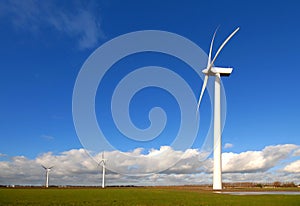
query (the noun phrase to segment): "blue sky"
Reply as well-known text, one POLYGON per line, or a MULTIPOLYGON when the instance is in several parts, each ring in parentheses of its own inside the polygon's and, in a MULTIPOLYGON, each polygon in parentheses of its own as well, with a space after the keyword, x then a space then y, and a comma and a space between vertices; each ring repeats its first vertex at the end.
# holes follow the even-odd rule
MULTIPOLYGON (((106 42, 120 35, 141 30, 162 30, 178 34, 192 41, 207 52, 214 31, 220 25, 215 42, 215 50, 238 25, 241 29, 224 49, 217 60, 215 65, 235 67, 231 77, 222 79, 226 90, 227 104, 227 117, 223 135, 223 147, 227 142, 231 147, 224 148, 224 152, 238 154, 249 151, 262 151, 266 146, 290 144, 300 146, 299 132, 300 98, 298 79, 300 74, 297 61, 300 47, 299 2, 295 1, 276 2, 260 1, 237 2, 233 1, 114 1, 51 1, 47 2, 29 1, 16 2, 8 0, 0 2, 0 66, 1 70, 0 83, 1 102, 0 113, 0 151, 3 161, 8 161, 8 157, 24 156, 29 160, 42 156, 48 152, 58 155, 66 151, 83 148, 77 136, 72 119, 72 97, 74 85, 78 74, 83 64, 93 51, 106 42)), ((141 92, 133 99, 132 108, 133 121, 141 128, 147 127, 149 123, 146 118, 149 107, 160 105, 166 109, 166 113, 170 115, 166 129, 160 139, 149 143, 137 143, 119 139, 118 132, 111 126, 105 126, 104 130, 115 135, 113 138, 114 146, 123 151, 128 151, 138 147, 159 149, 159 147, 170 144, 172 135, 177 132, 180 119, 176 102, 165 92, 150 89, 145 92, 145 98, 141 92)), ((170 67, 186 77, 188 82, 194 86, 194 92, 199 94, 202 82, 191 74, 183 71, 186 65, 168 56, 153 54, 138 54, 118 62, 107 81, 109 82, 106 91, 112 89, 112 78, 121 78, 118 68, 128 68, 121 72, 142 66, 154 65, 170 67), (195 86, 199 83, 199 92, 195 86)), ((192 149, 200 147, 207 131, 210 118, 208 95, 205 93, 202 117, 204 125, 192 149)), ((101 113, 101 94, 97 93, 97 112, 101 113)), ((108 119, 98 116, 98 121, 105 125, 113 122, 108 119)), ((291 162, 298 159, 295 156, 284 161, 291 162)), ((273 169, 279 166, 275 164, 273 169)))

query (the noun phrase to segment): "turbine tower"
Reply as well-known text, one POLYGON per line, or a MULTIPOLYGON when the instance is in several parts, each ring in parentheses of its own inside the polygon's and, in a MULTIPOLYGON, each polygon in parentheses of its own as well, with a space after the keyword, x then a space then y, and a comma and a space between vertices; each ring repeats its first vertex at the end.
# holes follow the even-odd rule
POLYGON ((202 70, 205 76, 202 88, 197 107, 197 115, 199 109, 202 98, 208 81, 209 76, 215 76, 214 89, 214 150, 213 155, 214 159, 213 180, 213 190, 222 190, 222 169, 221 146, 221 89, 220 85, 221 81, 221 76, 229 76, 232 72, 233 68, 214 67, 214 63, 219 54, 224 47, 231 38, 235 35, 239 28, 232 32, 222 44, 217 51, 212 61, 211 58, 214 39, 216 34, 217 29, 214 34, 211 42, 207 65, 206 69, 202 70))
POLYGON ((98 165, 102 165, 102 188, 106 187, 105 186, 105 171, 106 167, 105 169, 106 161, 108 160, 104 159, 104 151, 102 154, 102 158, 98 165))
POLYGON ((55 166, 47 167, 43 166, 45 165, 41 165, 45 170, 46 172, 46 176, 45 174, 46 178, 45 183, 45 187, 48 188, 49 184, 49 174, 50 170, 55 166))

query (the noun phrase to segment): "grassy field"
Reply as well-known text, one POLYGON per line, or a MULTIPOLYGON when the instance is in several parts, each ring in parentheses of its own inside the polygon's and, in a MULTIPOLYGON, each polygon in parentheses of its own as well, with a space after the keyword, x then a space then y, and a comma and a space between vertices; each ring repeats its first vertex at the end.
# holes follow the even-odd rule
POLYGON ((300 195, 270 195, 248 196, 236 196, 225 194, 215 194, 211 191, 204 190, 194 187, 177 187, 151 188, 143 187, 141 188, 110 188, 102 189, 98 188, 70 189, 7 189, 0 189, 0 205, 71 205, 75 206, 80 205, 131 205, 129 206, 138 205, 152 205, 157 206, 161 205, 165 206, 170 205, 195 205, 199 206, 204 205, 256 205, 300 205, 300 195))

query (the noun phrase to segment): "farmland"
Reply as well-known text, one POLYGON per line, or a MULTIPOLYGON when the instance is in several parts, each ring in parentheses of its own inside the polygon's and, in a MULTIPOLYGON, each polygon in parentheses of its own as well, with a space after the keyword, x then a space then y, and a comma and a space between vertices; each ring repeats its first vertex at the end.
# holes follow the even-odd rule
POLYGON ((238 196, 226 194, 216 194, 211 191, 195 187, 142 187, 134 188, 108 188, 104 189, 96 188, 74 188, 70 189, 54 188, 50 188, 46 189, 42 188, 12 188, 8 189, 6 188, 0 189, 0 205, 79 205, 150 205, 220 205, 299 205, 300 201, 300 195, 256 195, 238 196))

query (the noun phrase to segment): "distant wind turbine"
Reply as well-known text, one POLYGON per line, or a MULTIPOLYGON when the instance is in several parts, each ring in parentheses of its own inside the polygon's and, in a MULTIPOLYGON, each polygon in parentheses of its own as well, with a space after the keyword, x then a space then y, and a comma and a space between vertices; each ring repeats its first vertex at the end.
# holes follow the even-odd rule
POLYGON ((45 183, 45 187, 48 188, 49 184, 49 174, 50 170, 55 166, 47 167, 43 166, 45 165, 41 165, 45 170, 46 172, 46 176, 45 174, 46 178, 45 183))
POLYGON ((211 42, 207 65, 206 69, 202 70, 205 75, 203 84, 198 103, 197 108, 197 115, 204 92, 208 81, 208 76, 215 76, 214 89, 214 158, 213 181, 213 190, 222 190, 222 170, 221 147, 221 93, 221 89, 220 84, 221 80, 221 76, 229 76, 232 72, 233 68, 229 68, 215 67, 213 65, 216 59, 221 51, 230 39, 235 35, 239 28, 238 28, 232 32, 222 44, 217 51, 212 61, 211 62, 212 49, 214 40, 216 33, 217 29, 214 34, 211 42))
POLYGON ((106 187, 105 186, 105 171, 106 167, 105 169, 106 164, 106 161, 108 160, 104 159, 104 151, 102 154, 102 158, 98 165, 102 166, 102 188, 106 187))

